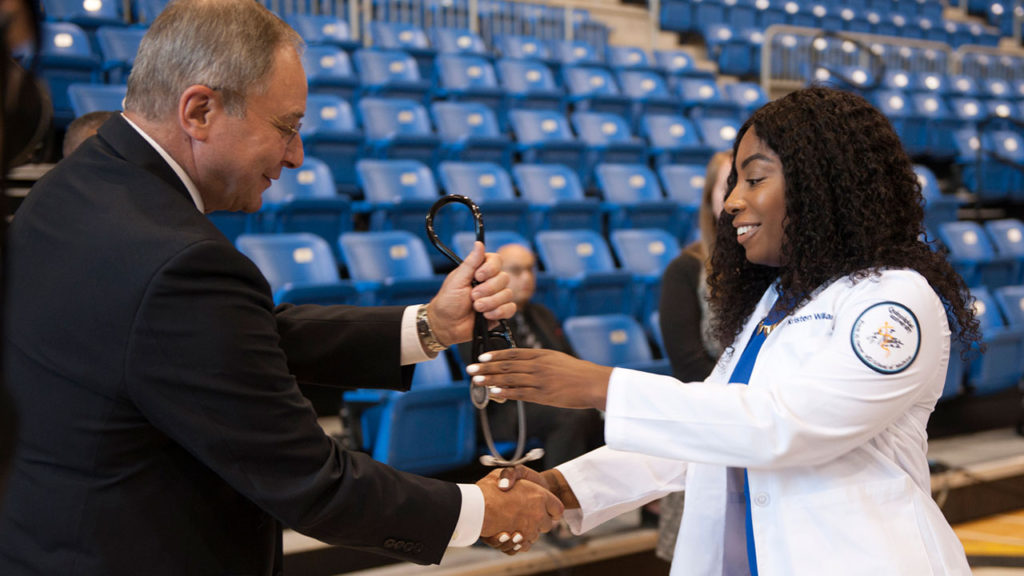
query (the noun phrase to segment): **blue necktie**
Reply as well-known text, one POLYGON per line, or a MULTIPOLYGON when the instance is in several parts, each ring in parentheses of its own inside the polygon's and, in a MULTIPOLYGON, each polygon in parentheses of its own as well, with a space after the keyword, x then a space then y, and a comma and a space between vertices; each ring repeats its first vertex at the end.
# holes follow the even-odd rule
MULTIPOLYGON (((790 306, 784 306, 781 295, 767 315, 758 325, 748 341, 739 359, 729 380, 730 383, 748 384, 751 373, 759 352, 766 338, 772 331, 780 320, 785 317, 790 306)), ((757 576, 756 553, 753 533, 751 511, 751 503, 746 469, 744 469, 744 484, 747 556, 751 575, 757 576)))

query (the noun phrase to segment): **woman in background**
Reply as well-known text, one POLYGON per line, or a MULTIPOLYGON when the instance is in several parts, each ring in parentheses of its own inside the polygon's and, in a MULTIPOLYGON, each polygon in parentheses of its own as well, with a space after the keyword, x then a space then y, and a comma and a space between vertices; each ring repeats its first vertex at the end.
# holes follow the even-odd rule
MULTIPOLYGON (((674 377, 683 382, 703 381, 710 373, 723 349, 710 334, 711 316, 708 307, 707 278, 711 271, 710 256, 713 252, 718 220, 722 212, 731 165, 732 151, 723 151, 714 154, 707 164, 701 204, 698 213, 700 238, 685 247, 681 253, 669 263, 662 277, 659 310, 660 329, 674 377)), ((674 492, 658 501, 659 513, 658 523, 659 533, 656 554, 665 561, 671 561, 682 514, 684 499, 683 492, 674 492)))

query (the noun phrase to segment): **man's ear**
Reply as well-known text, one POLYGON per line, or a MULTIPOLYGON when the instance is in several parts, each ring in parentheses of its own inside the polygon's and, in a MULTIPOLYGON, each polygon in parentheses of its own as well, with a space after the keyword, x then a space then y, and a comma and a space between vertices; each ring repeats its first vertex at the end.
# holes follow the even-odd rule
POLYGON ((194 85, 187 88, 183 93, 179 101, 178 114, 179 121, 184 131, 194 140, 204 141, 208 138, 212 121, 216 116, 223 113, 223 107, 218 93, 209 87, 202 85, 194 85))

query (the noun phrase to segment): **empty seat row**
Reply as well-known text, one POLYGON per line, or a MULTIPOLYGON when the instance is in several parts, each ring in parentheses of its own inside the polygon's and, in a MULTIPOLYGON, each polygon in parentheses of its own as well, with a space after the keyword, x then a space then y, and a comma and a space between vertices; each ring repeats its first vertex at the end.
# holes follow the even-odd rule
MULTIPOLYGON (((334 304, 338 303, 404 305, 428 301, 440 286, 443 276, 435 272, 425 243, 411 231, 344 232, 336 241, 348 276, 342 279, 336 259, 327 241, 312 233, 242 234, 236 240, 237 247, 256 263, 270 283, 276 302, 334 304)), ((657 307, 661 271, 679 253, 679 242, 671 234, 659 229, 613 230, 610 246, 601 234, 588 230, 541 231, 530 241, 515 232, 497 231, 487 240, 488 250, 494 250, 507 243, 534 244, 544 269, 538 280, 538 297, 562 318, 578 315, 614 313, 644 318, 657 307), (615 254, 622 263, 621 268, 615 261, 615 254)), ((474 237, 470 230, 454 234, 452 245, 462 257, 471 250, 474 237)))

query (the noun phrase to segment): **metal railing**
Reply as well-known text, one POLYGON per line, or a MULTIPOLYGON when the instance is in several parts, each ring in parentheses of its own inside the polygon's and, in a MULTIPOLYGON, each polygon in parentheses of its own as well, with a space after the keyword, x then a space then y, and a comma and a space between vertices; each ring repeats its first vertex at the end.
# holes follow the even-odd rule
POLYGON ((771 96, 804 87, 816 67, 823 66, 835 70, 847 67, 856 66, 870 70, 875 78, 881 78, 886 69, 899 69, 914 73, 946 73, 953 52, 949 45, 938 42, 838 31, 831 32, 819 29, 780 25, 773 25, 766 30, 762 53, 760 82, 763 88, 771 96))

